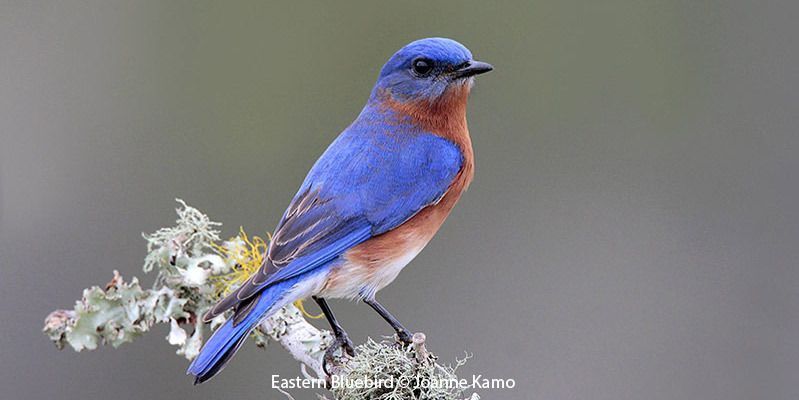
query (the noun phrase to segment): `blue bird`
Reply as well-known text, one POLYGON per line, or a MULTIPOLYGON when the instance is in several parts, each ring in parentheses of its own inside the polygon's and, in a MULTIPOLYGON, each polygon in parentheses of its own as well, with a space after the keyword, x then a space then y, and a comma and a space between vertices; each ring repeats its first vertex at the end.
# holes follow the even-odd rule
POLYGON ((204 382, 218 373, 234 355, 257 324, 287 304, 310 297, 317 302, 331 326, 336 339, 325 355, 325 363, 329 364, 338 348, 354 356, 352 343, 333 315, 325 298, 361 299, 383 317, 394 329, 402 342, 410 343, 411 333, 375 299, 376 292, 392 282, 400 272, 431 240, 473 178, 473 152, 466 121, 467 100, 475 76, 492 70, 492 65, 474 60, 470 51, 454 39, 428 38, 411 42, 394 54, 383 67, 366 105, 353 123, 342 132, 315 163, 277 225, 263 264, 241 287, 217 303, 204 317, 205 322, 233 308, 233 314, 209 339, 188 369, 198 383, 204 382))

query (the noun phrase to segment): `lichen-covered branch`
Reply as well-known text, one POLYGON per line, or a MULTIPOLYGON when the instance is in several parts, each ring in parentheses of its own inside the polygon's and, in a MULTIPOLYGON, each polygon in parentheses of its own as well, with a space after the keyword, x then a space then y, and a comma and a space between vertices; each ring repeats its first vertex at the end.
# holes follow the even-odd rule
POLYGON ((156 290, 143 290, 135 277, 128 283, 124 282, 118 272, 114 270, 114 276, 104 289, 95 286, 84 290, 82 300, 76 303, 74 310, 56 310, 46 319, 45 331, 60 349, 66 341, 76 352, 85 349, 93 350, 102 342, 117 347, 123 343, 131 341, 150 329, 152 325, 158 322, 168 322, 189 317, 183 308, 187 300, 177 297, 171 288, 163 287, 156 290))
MULTIPOLYGON (((145 273, 156 272, 153 287, 144 290, 136 277, 126 282, 118 271, 113 271, 113 278, 103 287, 94 286, 84 290, 82 297, 71 310, 56 310, 46 317, 43 330, 60 350, 68 345, 76 351, 96 349, 101 343, 117 347, 133 340, 147 332, 157 323, 170 324, 167 341, 177 347, 176 353, 190 360, 198 355, 205 335, 225 321, 225 314, 211 321, 210 331, 203 323, 201 317, 222 296, 237 288, 261 265, 268 243, 257 236, 250 239, 243 231, 229 240, 221 241, 218 228, 221 224, 210 220, 206 215, 178 200, 181 206, 176 209, 178 216, 175 226, 161 229, 151 234, 144 234, 148 251, 143 268, 145 273)), ((360 354, 349 360, 345 360, 335 371, 341 378, 387 376, 437 379, 454 377, 454 369, 438 365, 424 347, 424 337, 415 336, 415 344, 404 350, 389 343, 369 342, 356 348, 360 354)), ((256 345, 264 347, 270 338, 277 342, 299 362, 306 377, 326 378, 322 365, 322 358, 332 339, 330 332, 316 328, 303 317, 305 312, 301 304, 287 306, 262 322, 252 333, 256 345)), ((398 390, 367 393, 345 387, 334 388, 333 392, 338 399, 397 399, 416 398, 457 399, 463 390, 422 391, 417 387, 410 392, 398 390)))

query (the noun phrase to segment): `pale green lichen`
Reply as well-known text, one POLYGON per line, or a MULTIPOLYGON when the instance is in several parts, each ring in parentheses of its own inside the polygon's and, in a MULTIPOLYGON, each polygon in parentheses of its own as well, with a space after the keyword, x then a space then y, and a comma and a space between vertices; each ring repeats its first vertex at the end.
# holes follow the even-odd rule
POLYGON ((148 253, 143 268, 146 273, 154 269, 158 270, 166 268, 170 265, 182 264, 187 265, 192 257, 203 255, 207 251, 212 254, 213 243, 220 241, 219 232, 216 228, 222 223, 212 221, 204 214, 195 208, 188 206, 182 199, 175 199, 183 207, 175 209, 178 216, 175 227, 162 228, 151 234, 141 234, 147 242, 148 253))
MULTIPOLYGON (((209 217, 178 199, 181 206, 176 209, 178 216, 175 227, 162 228, 151 234, 142 234, 146 241, 148 253, 143 266, 145 272, 157 271, 154 286, 150 289, 143 289, 135 276, 129 283, 124 281, 116 271, 113 279, 103 289, 96 286, 86 289, 73 310, 57 310, 46 319, 44 331, 59 348, 69 345, 76 351, 96 349, 99 344, 108 344, 116 347, 133 340, 149 330, 155 323, 170 323, 170 331, 166 339, 169 343, 178 347, 176 353, 192 360, 199 353, 203 340, 203 334, 206 330, 200 316, 218 300, 218 291, 211 280, 215 277, 222 277, 234 270, 236 261, 224 258, 214 250, 221 246, 232 246, 240 241, 237 237, 220 244, 219 229, 220 223, 211 221, 209 217)), ((216 320, 212 327, 222 321, 216 320)))
POLYGON ((48 316, 45 330, 61 349, 66 341, 76 352, 85 349, 94 350, 101 342, 117 347, 136 338, 148 330, 153 324, 189 317, 183 308, 187 300, 176 297, 172 289, 164 287, 157 290, 143 290, 135 277, 127 284, 115 270, 114 277, 104 290, 96 286, 84 290, 82 299, 76 303, 73 311, 57 311, 48 316), (58 321, 65 322, 59 325, 58 321))
MULTIPOLYGON (((463 393, 467 388, 455 373, 458 367, 464 365, 469 357, 457 361, 455 366, 436 364, 436 357, 425 350, 423 346, 419 348, 414 346, 401 347, 392 340, 377 342, 369 338, 366 343, 356 347, 357 355, 348 361, 338 374, 351 382, 364 382, 365 384, 347 384, 342 380, 340 385, 333 384, 332 391, 338 400, 404 400, 409 399, 432 400, 453 400, 464 399, 463 393)), ((465 398, 471 400, 479 400, 479 395, 473 394, 465 398)))

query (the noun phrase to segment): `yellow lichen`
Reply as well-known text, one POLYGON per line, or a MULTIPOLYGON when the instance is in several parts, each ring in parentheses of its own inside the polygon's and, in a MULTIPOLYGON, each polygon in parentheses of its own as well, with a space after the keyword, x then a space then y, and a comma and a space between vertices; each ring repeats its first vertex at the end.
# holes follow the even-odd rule
POLYGON ((317 315, 312 315, 306 311, 304 307, 303 300, 299 300, 294 302, 295 307, 300 310, 301 313, 306 317, 313 319, 318 319, 324 316, 323 312, 317 315))
POLYGON ((218 298, 224 297, 242 285, 252 275, 259 269, 263 262, 264 257, 268 248, 267 242, 260 237, 256 236, 250 239, 241 227, 239 235, 228 240, 221 245, 214 243, 212 245, 217 253, 224 258, 227 263, 232 266, 229 272, 211 277, 211 281, 218 298))
MULTIPOLYGON (((232 267, 230 272, 210 277, 216 297, 221 298, 228 295, 245 282, 261 267, 268 248, 268 243, 271 239, 271 235, 267 232, 267 240, 254 235, 251 240, 240 226, 239 235, 230 239, 221 245, 212 242, 213 249, 232 267)), ((313 319, 321 318, 324 314, 312 315, 305 310, 302 299, 293 303, 306 317, 313 319)))

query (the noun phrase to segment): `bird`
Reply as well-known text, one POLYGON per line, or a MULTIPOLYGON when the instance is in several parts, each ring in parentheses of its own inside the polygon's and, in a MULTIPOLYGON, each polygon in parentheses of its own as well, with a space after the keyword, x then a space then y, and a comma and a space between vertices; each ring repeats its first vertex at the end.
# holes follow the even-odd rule
POLYGON ((474 177, 474 155, 466 118, 467 101, 476 76, 493 70, 493 65, 476 60, 465 46, 452 39, 435 37, 413 41, 394 53, 384 65, 363 109, 357 117, 329 146, 312 167, 278 223, 260 268, 239 287, 214 305, 202 318, 206 322, 232 309, 234 313, 211 336, 186 372, 195 377, 195 384, 207 381, 222 370, 260 322, 288 304, 310 297, 318 304, 331 328, 335 339, 324 355, 325 372, 335 352, 340 350, 352 356, 355 352, 353 344, 329 307, 327 299, 361 300, 372 308, 395 330, 397 339, 406 344, 411 342, 411 334, 376 298, 376 293, 394 280, 402 269, 418 255, 440 228, 474 177))

